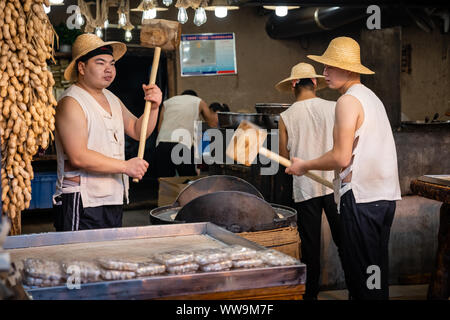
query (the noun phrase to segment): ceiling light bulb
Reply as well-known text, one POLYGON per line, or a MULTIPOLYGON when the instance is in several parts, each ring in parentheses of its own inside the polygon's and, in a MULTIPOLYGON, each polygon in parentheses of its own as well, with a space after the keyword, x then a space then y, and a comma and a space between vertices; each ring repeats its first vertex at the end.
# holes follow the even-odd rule
POLYGON ((103 33, 101 28, 100 27, 96 27, 95 32, 96 35, 101 38, 103 37, 103 33))
POLYGON ((186 23, 188 20, 188 16, 185 8, 181 7, 180 7, 178 11, 178 15, 177 20, 182 24, 186 23))
POLYGON ((109 19, 105 20, 104 24, 104 28, 107 29, 109 25, 109 20, 107 20, 109 19))
POLYGON ((51 6, 49 6, 47 7, 44 3, 43 5, 45 14, 46 14, 50 13, 51 9, 51 6))
POLYGON ((173 0, 163 0, 163 4, 166 6, 170 6, 172 4, 173 0))
POLYGON ((288 10, 287 6, 277 6, 275 10, 276 15, 280 17, 286 16, 288 12, 288 10))
POLYGON ((215 16, 219 18, 223 18, 227 16, 227 12, 228 10, 227 8, 222 6, 217 6, 219 7, 216 7, 214 11, 215 11, 215 16))
POLYGON ((125 13, 121 13, 119 16, 118 24, 120 28, 121 27, 125 26, 125 25, 127 21, 125 13))
POLYGON ((198 26, 200 26, 206 23, 207 19, 206 13, 204 8, 202 7, 198 7, 200 8, 196 9, 194 19, 194 24, 198 26))
POLYGON ((125 33, 125 41, 127 41, 128 42, 132 40, 132 35, 131 30, 126 30, 125 33))
POLYGON ((81 13, 78 13, 76 16, 75 23, 78 29, 84 24, 84 19, 81 13))

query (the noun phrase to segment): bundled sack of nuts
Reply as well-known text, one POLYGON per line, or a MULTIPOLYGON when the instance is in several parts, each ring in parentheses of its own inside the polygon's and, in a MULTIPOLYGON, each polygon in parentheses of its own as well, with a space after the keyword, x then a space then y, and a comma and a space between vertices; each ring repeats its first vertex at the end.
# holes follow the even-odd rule
POLYGON ((107 280, 124 280, 131 279, 136 277, 136 272, 139 266, 138 263, 126 261, 121 259, 109 258, 101 258, 97 260, 102 268, 101 275, 102 279, 107 280))
POLYGON ((81 284, 82 283, 97 282, 101 280, 100 278, 101 274, 101 269, 96 263, 89 261, 80 261, 76 260, 74 261, 66 261, 62 263, 62 267, 65 274, 67 278, 71 276, 78 276, 81 284))
POLYGON ((139 277, 154 276, 162 274, 166 271, 166 266, 162 264, 158 263, 154 261, 150 261, 146 262, 138 263, 138 267, 136 271, 136 275, 139 277))
POLYGON ((57 262, 49 260, 45 260, 34 258, 28 258, 23 261, 24 280, 24 284, 33 287, 38 287, 57 286, 63 284, 65 278, 65 274, 62 269, 61 264, 57 262))
POLYGON ((233 264, 233 268, 253 268, 262 267, 264 264, 263 260, 258 257, 258 252, 252 249, 238 245, 233 245, 222 250, 228 253, 231 260, 233 264))
POLYGON ((300 263, 300 261, 296 259, 295 258, 273 249, 266 249, 268 250, 263 250, 259 252, 258 253, 258 258, 259 258, 268 266, 285 266, 296 265, 300 263))
POLYGON ((163 252, 155 255, 154 258, 156 261, 165 265, 167 270, 171 274, 184 274, 193 273, 197 271, 200 265, 194 261, 194 252, 187 252, 180 250, 172 250, 174 251, 163 252))
POLYGON ((166 269, 165 265, 156 262, 151 260, 144 262, 132 262, 119 259, 106 258, 102 258, 98 260, 100 264, 104 269, 101 273, 103 279, 108 280, 122 280, 129 279, 137 277, 141 277, 158 275, 164 273, 166 269))
POLYGON ((54 81, 52 73, 47 69, 47 59, 53 59, 53 48, 55 32, 47 16, 44 11, 43 4, 49 5, 49 0, 2 0, 0 5, 0 133, 2 144, 2 167, 1 171, 3 212, 7 213, 12 221, 11 234, 20 234, 20 212, 29 207, 31 198, 31 181, 34 175, 31 162, 39 147, 46 149, 53 138, 52 132, 55 128, 55 107, 57 103, 53 95, 53 89, 54 81))
POLYGON ((194 252, 194 258, 195 262, 199 264, 201 270, 207 272, 220 271, 224 271, 228 270, 233 266, 232 261, 229 256, 229 254, 221 249, 206 249, 202 250, 194 252))

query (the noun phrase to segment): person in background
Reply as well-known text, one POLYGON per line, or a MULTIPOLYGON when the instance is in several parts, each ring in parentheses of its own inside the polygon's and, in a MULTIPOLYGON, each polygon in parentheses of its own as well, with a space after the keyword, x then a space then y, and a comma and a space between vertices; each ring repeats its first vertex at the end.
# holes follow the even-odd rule
MULTIPOLYGON (((316 91, 325 88, 326 84, 323 76, 317 75, 312 65, 305 63, 299 63, 292 68, 290 77, 281 81, 276 85, 276 89, 281 92, 291 93, 295 98, 296 102, 280 115, 279 126, 279 139, 280 155, 288 158, 299 157, 305 159, 312 159, 331 149, 333 145, 333 132, 336 102, 322 99, 316 96, 316 91)), ((322 210, 324 211, 329 224, 334 241, 339 251, 340 243, 339 239, 340 219, 333 196, 333 190, 326 187, 306 177, 293 176, 293 193, 294 207, 297 211, 298 219, 298 228, 301 240, 301 246, 302 260, 307 266, 306 290, 304 296, 304 300, 316 300, 319 292, 322 210)), ((313 172, 330 182, 333 178, 333 171, 313 172)))
MULTIPOLYGON (((126 53, 126 45, 119 42, 104 42, 94 34, 81 34, 74 42, 72 52, 73 59, 64 72, 65 80, 76 82, 63 93, 56 109, 56 131, 57 171, 58 177, 54 197, 55 213, 55 227, 57 231, 73 231, 89 229, 122 227, 123 201, 128 202, 128 177, 142 179, 149 165, 144 159, 134 158, 125 161, 125 152, 124 133, 139 142, 142 118, 137 119, 113 93, 106 89, 114 80, 116 75, 115 62, 126 53)), ((143 84, 143 99, 151 102, 151 108, 155 110, 161 105, 162 95, 161 90, 155 85, 143 84)), ((156 125, 157 115, 149 117, 146 136, 149 137, 156 125)))
POLYGON ((217 114, 210 109, 205 101, 198 97, 196 92, 192 90, 186 90, 181 94, 164 101, 160 112, 160 116, 158 124, 158 134, 156 142, 155 161, 155 173, 157 177, 172 177, 177 174, 180 176, 192 176, 197 175, 196 167, 194 161, 194 149, 193 147, 195 122, 202 116, 210 127, 217 127, 218 120, 217 114), (189 159, 188 163, 180 163, 173 157, 179 157, 183 159, 189 159))
POLYGON ((348 37, 339 37, 332 40, 322 56, 309 55, 308 58, 325 65, 323 73, 329 88, 338 90, 342 95, 337 102, 335 110, 335 124, 333 134, 333 147, 321 156, 311 159, 292 158, 292 164, 285 172, 301 176, 309 170, 335 170, 335 200, 341 215, 341 257, 350 299, 389 299, 389 272, 388 249, 390 231, 394 216, 397 200, 401 200, 396 149, 392 131, 383 103, 372 90, 361 84, 360 74, 375 74, 371 70, 361 64, 359 44, 353 39, 348 37))

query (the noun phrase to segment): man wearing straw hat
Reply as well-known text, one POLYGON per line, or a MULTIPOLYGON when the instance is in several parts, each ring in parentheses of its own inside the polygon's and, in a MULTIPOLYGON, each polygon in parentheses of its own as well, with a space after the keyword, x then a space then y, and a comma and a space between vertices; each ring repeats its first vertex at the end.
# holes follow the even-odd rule
MULTIPOLYGON (((281 81, 275 86, 278 91, 293 93, 297 101, 280 115, 279 128, 280 154, 287 158, 297 157, 305 159, 314 159, 333 147, 333 132, 335 113, 335 101, 327 101, 316 96, 316 90, 322 89, 327 86, 323 76, 317 75, 313 66, 306 63, 299 63, 292 68, 290 77, 281 81)), ((319 290, 320 266, 321 232, 322 210, 324 210, 327 217, 335 244, 339 247, 339 225, 340 221, 332 193, 330 189, 306 177, 293 176, 293 194, 294 206, 298 214, 298 228, 301 239, 302 260, 307 266, 308 271, 304 300, 316 300, 319 290)), ((333 180, 333 173, 329 171, 319 171, 314 173, 329 181, 333 180)))
POLYGON ((309 55, 309 58, 325 65, 324 72, 325 80, 330 88, 338 90, 342 95, 337 102, 335 111, 334 142, 332 149, 321 156, 310 160, 292 159, 293 164, 285 171, 291 174, 302 175, 309 170, 335 170, 335 199, 341 214, 341 220, 340 245, 342 262, 350 298, 355 299, 389 299, 388 276, 388 242, 396 205, 395 201, 401 199, 398 174, 396 150, 391 127, 383 104, 377 96, 360 82, 360 74, 375 74, 360 63, 360 48, 356 41, 347 37, 339 37, 332 40, 322 56, 309 55))
MULTIPOLYGON (((54 198, 57 210, 54 227, 59 231, 72 231, 88 229, 121 227, 123 202, 128 200, 128 177, 142 179, 149 165, 145 160, 134 158, 126 161, 124 155, 124 133, 139 141, 142 118, 137 119, 112 92, 106 89, 113 81, 116 75, 115 62, 126 53, 126 45, 119 42, 104 42, 94 34, 81 34, 74 43, 72 53, 73 58, 64 73, 65 79, 75 81, 63 94, 58 103, 56 115, 56 133, 57 167, 58 178, 54 198)), ((155 85, 143 85, 144 99, 152 102, 152 109, 158 109, 162 99, 161 90, 155 85)), ((156 126, 157 112, 152 112, 148 123, 147 138, 156 126)))

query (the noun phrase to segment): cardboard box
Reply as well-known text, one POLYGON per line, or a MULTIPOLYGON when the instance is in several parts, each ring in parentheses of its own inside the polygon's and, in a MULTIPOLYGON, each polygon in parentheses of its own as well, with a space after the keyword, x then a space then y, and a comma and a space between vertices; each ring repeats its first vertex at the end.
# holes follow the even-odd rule
POLYGON ((186 187, 189 183, 201 178, 205 177, 207 175, 200 175, 198 176, 189 176, 167 177, 163 177, 159 178, 158 206, 164 206, 172 204, 177 198, 179 193, 186 187))

